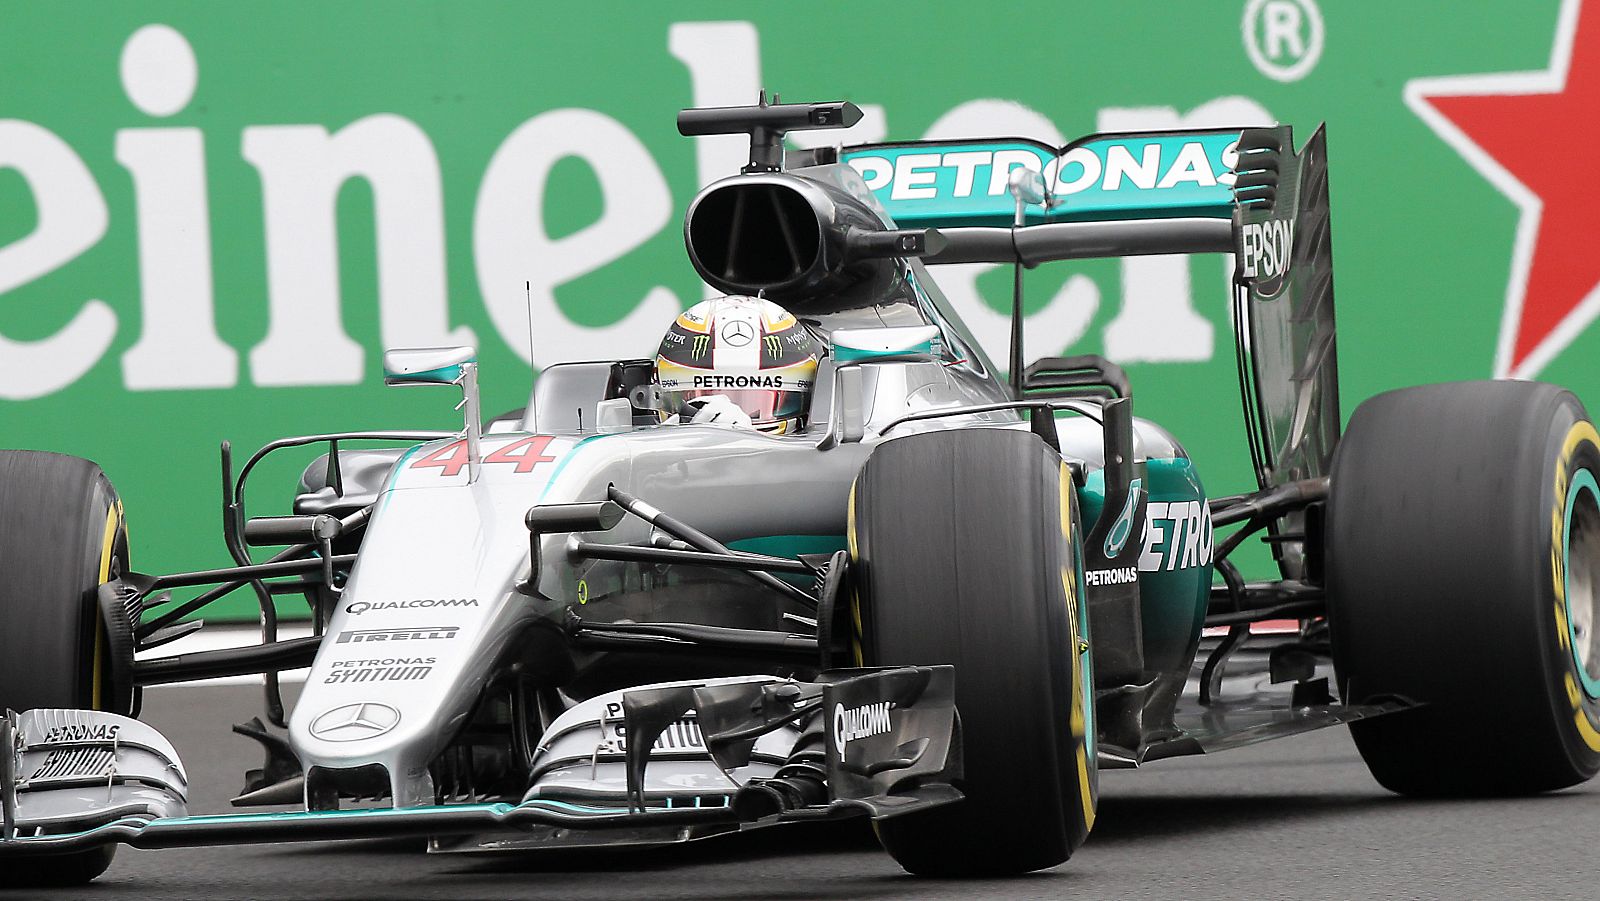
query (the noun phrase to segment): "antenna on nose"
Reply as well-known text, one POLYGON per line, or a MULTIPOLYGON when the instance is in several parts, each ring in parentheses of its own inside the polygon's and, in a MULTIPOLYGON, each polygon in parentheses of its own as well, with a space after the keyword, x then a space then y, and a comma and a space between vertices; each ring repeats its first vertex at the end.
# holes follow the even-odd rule
POLYGON ((533 308, 531 297, 531 281, 525 281, 525 296, 527 315, 527 321, 529 340, 529 355, 530 365, 534 365, 535 356, 534 339, 533 308))

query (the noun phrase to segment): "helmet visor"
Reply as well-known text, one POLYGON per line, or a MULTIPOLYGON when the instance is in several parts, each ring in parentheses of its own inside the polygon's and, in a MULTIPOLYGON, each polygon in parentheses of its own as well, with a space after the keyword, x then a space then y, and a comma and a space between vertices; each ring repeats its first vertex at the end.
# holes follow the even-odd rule
POLYGON ((802 391, 744 388, 738 389, 706 388, 663 392, 662 400, 664 407, 669 414, 682 414, 690 401, 700 398, 722 395, 746 412, 754 423, 770 422, 804 415, 807 393, 802 391))

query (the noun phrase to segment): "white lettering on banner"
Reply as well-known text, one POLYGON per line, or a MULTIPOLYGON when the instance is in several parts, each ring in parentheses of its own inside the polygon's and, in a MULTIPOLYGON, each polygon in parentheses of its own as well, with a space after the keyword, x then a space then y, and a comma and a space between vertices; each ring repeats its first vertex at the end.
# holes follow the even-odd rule
POLYGON ((597 327, 579 326, 563 314, 554 295, 556 287, 619 259, 658 233, 672 216, 672 199, 656 161, 635 135, 612 117, 587 109, 559 109, 540 114, 516 128, 493 155, 478 192, 473 239, 478 280, 491 320, 507 345, 538 366, 594 356, 600 348, 617 357, 641 356, 658 341, 660 333, 682 307, 673 292, 657 285, 618 323, 597 327), (553 239, 543 225, 544 195, 552 167, 565 157, 576 157, 592 168, 604 199, 600 219, 570 234, 553 239), (526 347, 531 302, 537 352, 531 361, 526 347), (532 282, 527 297, 524 282, 532 282))
MULTIPOLYGON (((674 23, 668 31, 668 51, 688 69, 691 83, 692 107, 719 107, 751 104, 760 92, 759 36, 754 24, 746 21, 674 23)), ((749 141, 748 136, 736 135, 704 135, 694 137, 697 167, 697 186, 703 187, 740 169, 748 161, 749 141)), ((718 297, 722 292, 702 282, 702 298, 718 297)))
MULTIPOLYGON (((1090 277, 1074 273, 1043 307, 1025 316, 1024 343, 1026 360, 1056 354, 1083 337, 1100 302, 1100 290, 1090 277)), ((922 137, 927 140, 941 140, 987 134, 1024 136, 1058 147, 1065 141, 1050 119, 1021 104, 1006 100, 984 99, 962 103, 936 120, 922 137)), ((989 305, 978 288, 978 277, 999 267, 990 263, 936 265, 932 271, 940 288, 984 350, 995 360, 1005 361, 1010 332, 1010 315, 989 305)))
MULTIPOLYGON (((116 132, 115 157, 133 178, 137 224, 142 329, 137 343, 122 355, 124 385, 131 390, 233 387, 238 381, 238 352, 219 338, 215 325, 210 224, 203 132, 198 128, 126 128, 116 132)), ((123 87, 132 104, 153 117, 165 117, 184 110, 198 83, 198 67, 191 47, 181 34, 165 25, 148 25, 135 32, 124 45, 121 61, 123 87)))
POLYGON ((1325 37, 1322 16, 1314 0, 1248 0, 1245 6, 1241 28, 1246 53, 1251 62, 1263 75, 1281 82, 1291 82, 1304 77, 1317 63, 1322 53, 1325 37))
POLYGON ((257 385, 355 384, 364 379, 364 348, 345 332, 341 319, 337 210, 339 189, 351 178, 361 177, 371 185, 375 208, 379 300, 383 347, 476 344, 471 328, 450 328, 446 297, 443 203, 439 163, 430 139, 416 124, 398 115, 382 114, 361 118, 333 134, 316 125, 252 126, 243 131, 242 154, 261 174, 265 218, 271 317, 268 336, 250 352, 252 374, 257 385))
POLYGON ((1305 44, 1299 32, 1301 17, 1300 12, 1292 3, 1282 2, 1273 2, 1266 7, 1265 26, 1265 38, 1268 49, 1266 55, 1273 58, 1281 56, 1284 51, 1280 49, 1280 44, 1288 44, 1288 52, 1296 58, 1305 54, 1305 44))
MULTIPOLYGON (((27 121, 0 119, 0 169, 14 169, 27 184, 37 211, 34 231, 0 248, 0 296, 42 277, 68 263, 98 243, 106 231, 109 217, 103 196, 84 162, 62 139, 46 129, 27 121)), ((13 340, 0 335, 0 399, 23 400, 47 396, 77 381, 103 357, 115 337, 118 319, 108 304, 91 298, 82 302, 67 324, 48 337, 31 340, 13 340)), ((39 305, 73 302, 70 298, 42 300, 39 305)))
POLYGON ((114 155, 133 178, 138 227, 139 286, 142 312, 140 340, 122 356, 124 385, 131 390, 232 387, 238 380, 238 352, 219 338, 215 325, 211 250, 203 136, 199 128, 130 128, 117 131, 114 155))
MULTIPOLYGON (((668 51, 690 72, 692 107, 727 107, 754 104, 762 87, 760 79, 759 35, 753 23, 746 21, 673 23, 668 30, 668 51)), ((696 135, 697 186, 703 187, 738 170, 747 163, 749 151, 748 135, 696 135)))
POLYGON ((164 118, 182 111, 191 100, 198 84, 198 64, 191 45, 180 32, 165 24, 151 24, 138 28, 124 44, 119 63, 119 74, 129 100, 141 111, 154 118, 164 118))
MULTIPOLYGON (((261 179, 268 334, 250 350, 246 381, 258 385, 339 385, 365 380, 368 345, 478 344, 487 338, 452 322, 448 296, 442 171, 432 140, 415 122, 385 112, 330 126, 292 123, 244 126, 236 146, 261 179), (338 196, 353 178, 372 186, 381 336, 347 334, 340 295, 338 196)), ((525 282, 530 282, 538 366, 573 358, 646 353, 682 305, 674 293, 643 273, 626 316, 603 326, 580 325, 563 313, 555 294, 564 285, 625 258, 670 226, 675 201, 653 156, 634 134, 610 116, 589 109, 554 109, 522 122, 494 151, 478 186, 472 221, 473 264, 488 316, 504 345, 530 360, 525 282), (590 167, 601 188, 601 206, 595 222, 557 239, 544 227, 543 203, 552 169, 569 156, 590 167)), ((238 385, 240 353, 217 333, 211 222, 240 212, 213 202, 206 176, 226 135, 147 121, 115 132, 115 157, 132 179, 134 209, 124 216, 138 247, 140 332, 120 361, 124 384, 132 391, 238 385)), ((0 119, 0 167, 17 171, 38 215, 34 231, 0 248, 0 297, 78 259, 101 240, 110 222, 105 200, 83 160, 60 137, 33 123, 0 119)), ((1104 351, 1118 361, 1205 360, 1212 356, 1211 322, 1195 312, 1185 257, 1141 257, 1122 260, 1122 305, 1106 327, 1104 351)), ((47 396, 72 384, 102 360, 117 337, 118 317, 106 301, 42 295, 39 314, 57 330, 42 337, 0 338, 0 399, 47 396)), ((749 21, 673 23, 665 49, 688 69, 695 106, 751 103, 761 83, 759 33, 749 21)), ((1179 150, 1114 148, 1104 162, 1082 148, 1045 167, 1060 193, 1111 187, 1228 183, 1196 146, 1179 150)), ((123 48, 122 87, 139 114, 160 118, 184 112, 195 93, 200 70, 188 41, 173 28, 154 25, 135 30, 123 48)), ((855 161, 869 186, 927 197, 942 165, 958 195, 1004 194, 1010 169, 1035 163, 1031 151, 953 151, 902 156, 899 168, 886 160, 855 161)), ((1101 288, 1077 272, 1026 321, 1028 357, 1058 353, 1084 338, 1101 304, 1101 288)), ((1065 140, 1049 118, 1012 100, 978 99, 957 104, 928 128, 928 139, 1021 134, 1059 147, 1065 140)), ((1270 123, 1271 117, 1255 101, 1229 96, 1182 115, 1168 107, 1102 110, 1101 131, 1270 123)), ((1010 317, 980 295, 976 281, 992 264, 939 267, 938 282, 991 356, 1004 357, 1010 317)), ((695 138, 697 181, 702 184, 737 171, 748 145, 740 135, 695 138)), ((862 121, 848 130, 795 132, 790 142, 798 147, 881 140, 888 132, 882 107, 865 106, 862 121)))
MULTIPOLYGON (((1196 310, 1191 280, 1190 258, 1182 254, 1124 257, 1120 261, 1123 305, 1105 328, 1104 353, 1116 362, 1178 362, 1211 360, 1214 352, 1214 329, 1211 321, 1196 310)), ((1181 114, 1173 107, 1108 108, 1101 110, 1097 123, 1098 131, 1137 131, 1267 125, 1275 121, 1269 112, 1253 99, 1235 96, 1214 99, 1181 114)), ((1232 174, 1213 175, 1202 151, 1196 156, 1186 146, 1157 184, 1162 187, 1193 179, 1195 184, 1232 183, 1232 174)), ((1225 289, 1219 296, 1225 301, 1231 296, 1232 259, 1225 256, 1223 270, 1225 289)), ((1237 149, 1229 147, 1222 154, 1223 163, 1236 161, 1237 149)))

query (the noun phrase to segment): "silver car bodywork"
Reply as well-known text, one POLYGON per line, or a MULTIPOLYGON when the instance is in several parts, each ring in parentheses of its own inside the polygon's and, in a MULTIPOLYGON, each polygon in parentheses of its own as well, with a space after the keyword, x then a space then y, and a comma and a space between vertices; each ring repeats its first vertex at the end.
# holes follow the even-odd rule
MULTIPOLYGON (((306 769, 345 770, 379 763, 386 770, 396 805, 428 805, 436 799, 427 766, 455 736, 518 635, 537 621, 556 621, 568 608, 586 611, 648 578, 639 564, 571 559, 570 544, 600 534, 561 534, 542 537, 536 593, 520 587, 529 574, 529 535, 522 518, 531 505, 601 501, 614 483, 728 543, 793 536, 843 536, 850 485, 867 456, 879 441, 932 428, 1027 427, 1012 410, 903 423, 884 436, 880 431, 905 415, 997 401, 1004 397, 994 383, 939 360, 890 360, 845 366, 856 378, 833 379, 817 396, 824 412, 806 433, 784 437, 716 426, 672 425, 538 436, 523 432, 492 434, 483 438, 485 462, 476 481, 466 469, 438 465, 462 439, 424 444, 399 457, 375 497, 374 517, 290 723, 290 741, 306 769), (341 726, 337 712, 359 713, 364 705, 380 705, 387 719, 369 728, 341 726), (539 462, 517 461, 517 447, 536 447, 539 462), (850 404, 837 392, 840 385, 858 393, 850 404), (862 435, 856 442, 836 439, 852 428, 862 435)), ((1059 423, 1064 457, 1098 469, 1102 438, 1097 422, 1073 416, 1059 423)), ((528 425, 544 425, 547 409, 591 408, 599 398, 558 398, 546 387, 527 416, 528 425)), ((1155 425, 1140 421, 1135 428, 1141 453, 1167 457, 1182 451, 1155 425)), ((630 517, 602 537, 611 543, 648 544, 650 525, 630 517)), ((691 617, 660 610, 656 618, 678 620, 691 617)), ((700 768, 721 777, 703 754, 700 768)), ((593 387, 578 367, 575 382, 593 387)), ((545 376, 559 386, 560 371, 545 376)), ((564 728, 565 713, 550 729, 564 728)))
MULTIPOLYGON (((295 512, 309 518, 328 511, 367 517, 353 565, 340 587, 325 577, 326 621, 304 689, 288 720, 287 745, 303 773, 307 832, 332 826, 342 796, 378 794, 394 808, 417 810, 416 829, 430 822, 501 827, 516 818, 624 817, 634 810, 621 775, 626 743, 606 717, 625 690, 644 692, 683 682, 655 663, 611 666, 611 651, 573 651, 575 676, 539 698, 539 742, 529 763, 531 785, 516 809, 467 805, 446 816, 435 805, 450 794, 434 781, 441 755, 461 740, 490 693, 576 617, 595 623, 669 622, 783 631, 813 612, 743 574, 575 555, 582 540, 649 548, 662 537, 642 517, 626 517, 602 534, 579 531, 531 535, 525 518, 534 507, 603 502, 612 484, 729 545, 843 545, 851 485, 877 445, 931 429, 1035 429, 916 259, 881 259, 872 281, 842 293, 805 321, 826 344, 837 331, 930 328, 928 351, 834 354, 822 362, 805 430, 781 437, 747 429, 636 420, 631 400, 607 395, 612 361, 549 367, 542 375, 519 430, 501 425, 484 434, 476 415, 475 365, 455 351, 413 352, 396 384, 457 384, 465 388, 467 420, 463 433, 399 451, 335 451, 342 477, 333 479, 326 460, 307 471, 295 512)), ((769 730, 746 765, 725 769, 693 741, 696 725, 686 721, 653 747, 644 794, 673 804, 714 802, 751 778, 772 776, 799 736, 793 728, 769 730)), ((1081 474, 1100 469, 1106 438, 1094 405, 1065 402, 1055 434, 1061 453, 1081 474)), ((735 672, 754 682, 818 677, 816 665, 744 660, 691 666, 693 685, 716 685, 735 672)), ((1133 460, 1183 455, 1175 441, 1152 423, 1133 422, 1133 460)), ((872 196, 851 168, 829 165, 806 173, 869 204, 872 196)), ((261 840, 282 826, 276 820, 196 824, 261 840)), ((946 803, 961 797, 946 785, 929 803, 946 803)), ((381 817, 345 820, 381 830, 381 817)), ((163 821, 160 836, 186 828, 163 821)))

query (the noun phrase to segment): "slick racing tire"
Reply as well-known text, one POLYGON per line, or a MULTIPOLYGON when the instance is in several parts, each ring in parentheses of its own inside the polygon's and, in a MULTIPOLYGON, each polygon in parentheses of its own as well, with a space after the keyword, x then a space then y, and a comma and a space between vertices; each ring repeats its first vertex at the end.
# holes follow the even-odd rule
POLYGON ((1327 584, 1332 647, 1342 694, 1349 705, 1403 700, 1423 706, 1351 724, 1356 745, 1379 784, 1397 793, 1426 796, 1520 795, 1558 789, 1585 781, 1600 768, 1600 463, 1600 436, 1573 394, 1545 383, 1494 381, 1421 386, 1378 395, 1358 407, 1334 456, 1327 514, 1327 584))
MULTIPOLYGON (((53 453, 0 450, 0 709, 24 710, 55 707, 106 710, 121 714, 131 714, 132 687, 112 685, 108 641, 96 600, 98 585, 127 571, 128 547, 121 503, 111 483, 97 465, 84 459, 53 453)), ((6 860, 5 884, 62 885, 89 882, 109 867, 116 846, 109 845, 81 852, 6 860)))
POLYGON ((1092 687, 1075 493, 1061 457, 1030 432, 988 429, 918 433, 888 442, 875 449, 853 486, 850 507, 852 653, 861 666, 953 664, 964 778, 955 783, 966 799, 937 809, 879 820, 878 837, 893 858, 914 875, 945 876, 1022 873, 1063 863, 1086 837, 1095 813, 1097 778, 1092 729, 1092 687))

